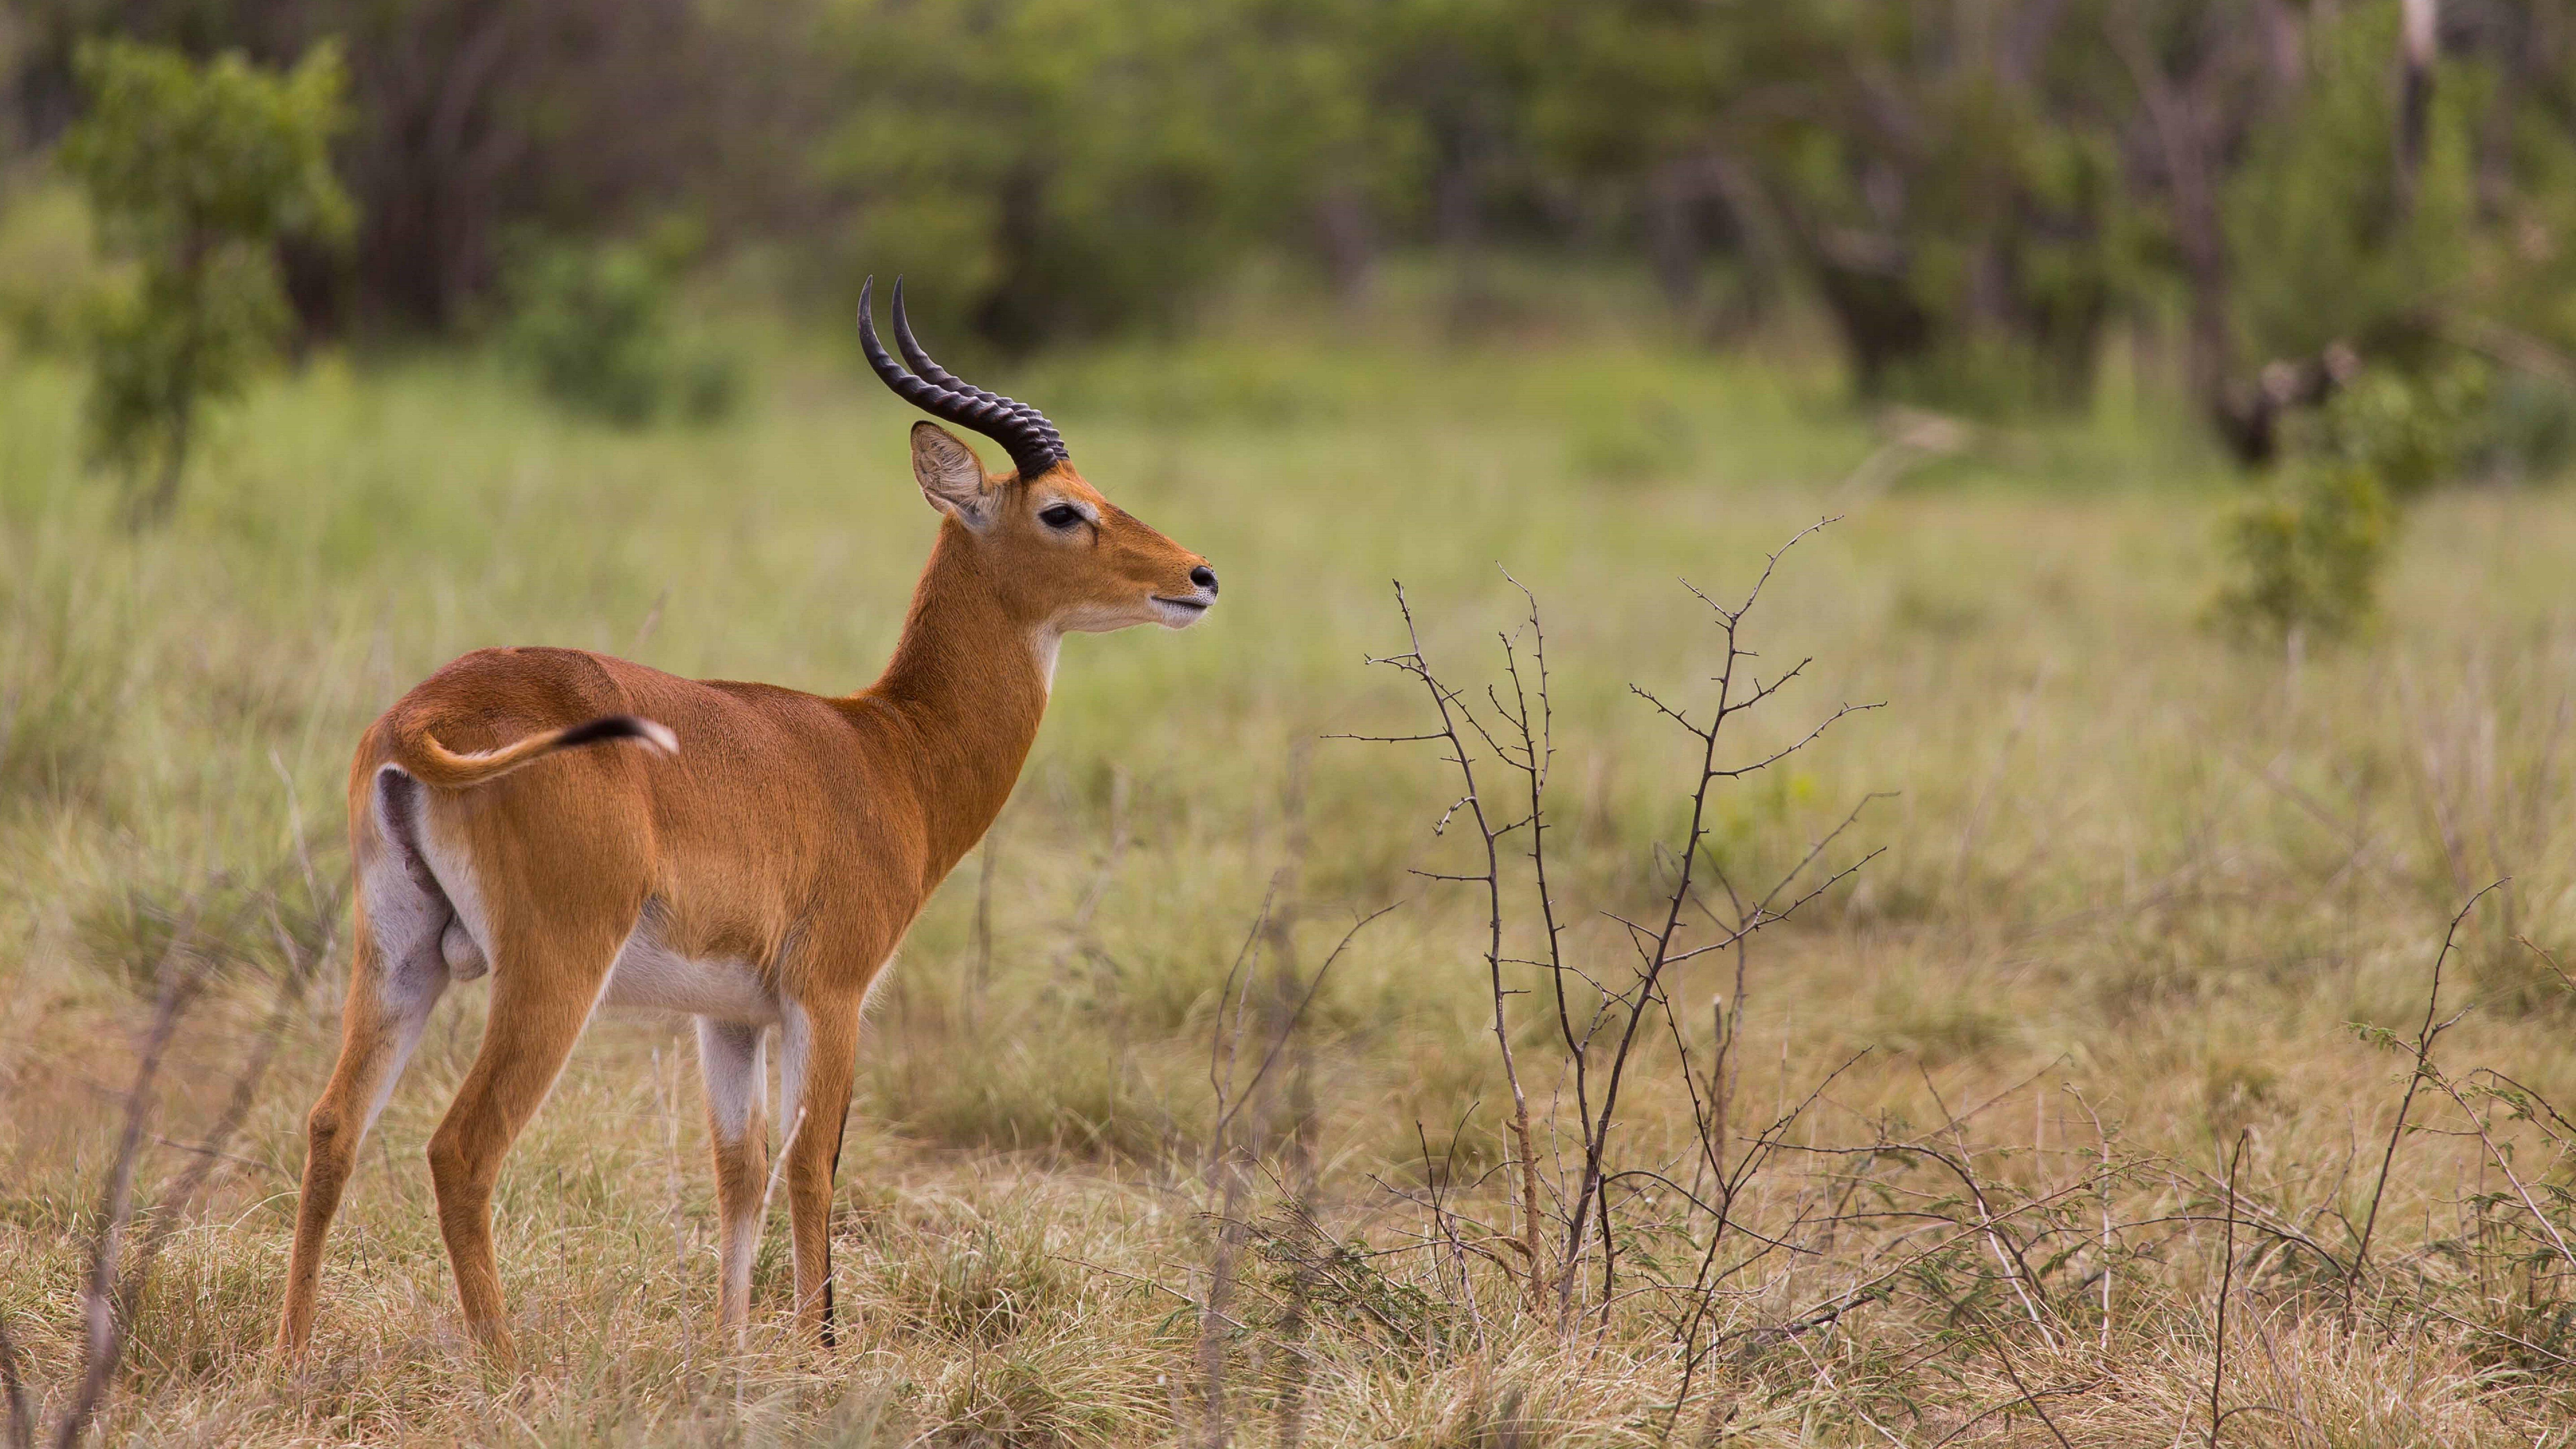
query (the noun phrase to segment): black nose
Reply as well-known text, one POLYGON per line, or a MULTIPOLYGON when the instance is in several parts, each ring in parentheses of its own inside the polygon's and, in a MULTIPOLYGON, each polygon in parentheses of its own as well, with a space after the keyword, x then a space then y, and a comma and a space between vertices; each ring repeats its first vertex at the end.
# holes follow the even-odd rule
POLYGON ((1218 592, 1218 579, 1213 570, 1204 565, 1193 567, 1189 577, 1192 583, 1212 594, 1218 592))

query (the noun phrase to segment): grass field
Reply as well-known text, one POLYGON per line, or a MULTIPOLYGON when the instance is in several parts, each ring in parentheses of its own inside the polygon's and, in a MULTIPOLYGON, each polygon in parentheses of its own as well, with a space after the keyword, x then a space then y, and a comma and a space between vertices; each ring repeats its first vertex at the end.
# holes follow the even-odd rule
MULTIPOLYGON (((2225 480, 2154 410, 1988 434, 1887 488, 1882 434, 1817 375, 1589 342, 1496 355, 1285 342, 1093 356, 1004 380, 1056 416, 1086 477, 1223 571, 1224 603, 1202 628, 1075 640, 1014 802, 911 934, 865 1040, 838 1215, 839 1348, 801 1346, 786 1331, 783 1205, 763 1246, 752 1335, 716 1338, 712 1199, 687 1038, 674 1022, 602 1019, 508 1164, 495 1219, 523 1362, 492 1372, 462 1338, 420 1151, 475 1048, 487 986, 452 991, 368 1151, 334 1236, 312 1360, 290 1373, 269 1356, 308 1104, 336 1046, 342 777, 363 724, 440 661, 486 643, 572 644, 692 674, 854 690, 883 662, 934 521, 904 472, 904 411, 843 357, 774 347, 750 411, 715 429, 619 435, 560 420, 474 361, 322 362, 261 392, 220 431, 172 525, 135 539, 77 464, 77 380, 51 363, 0 362, 0 1309, 37 1396, 59 1410, 79 1376, 81 1285, 159 965, 200 955, 219 969, 175 1038, 136 1171, 146 1204, 198 1161, 213 1171, 161 1251, 102 1430, 112 1443, 1629 1445, 1658 1443, 2531 1445, 2576 1443, 2576 1178, 2544 1099, 2576 1107, 2571 991, 2540 954, 2576 950, 2574 498, 2552 490, 2448 492, 2417 506, 2373 638, 2295 663, 2234 650, 2201 625, 2225 480), (1512 1157, 1477 890, 1421 878, 1469 860, 1436 751, 1325 738, 1422 729, 1426 698, 1371 657, 1404 650, 1400 579, 1441 676, 1481 692, 1531 589, 1544 613, 1555 726, 1550 874, 1571 961, 1615 989, 1633 960, 1612 918, 1658 908, 1690 799, 1692 741, 1626 688, 1703 703, 1723 646, 1689 583, 1740 596, 1771 549, 1828 513, 1842 519, 1789 553, 1745 628, 1764 676, 1815 661, 1722 747, 1757 759, 1845 703, 1880 703, 1769 770, 1714 790, 1710 852, 1734 879, 1774 874, 1876 791, 1827 864, 1882 855, 1750 943, 1729 1140, 1745 1160, 1718 1244, 1680 1047, 1704 1073, 1729 957, 1675 967, 1620 1111, 1618 1262, 1610 1299, 1589 1237, 1571 1307, 1525 1310, 1512 1157), (193 1153, 249 1056, 289 957, 323 958, 225 1155, 193 1153), (2450 1019, 2389 1158, 2445 925, 2480 886, 2511 876, 2462 920, 2432 1020, 2450 1019), (1332 962, 1276 1071, 1248 1084, 1277 1013, 1358 918, 1392 904, 1332 962), (1233 1044, 1237 1127, 1218 1150, 1210 1055, 1233 1044)), ((1508 1003, 1546 1207, 1563 1207, 1581 1139, 1553 1011, 1534 993, 1508 1003)), ((1533 900, 1515 873, 1506 955, 1538 953, 1533 900)))

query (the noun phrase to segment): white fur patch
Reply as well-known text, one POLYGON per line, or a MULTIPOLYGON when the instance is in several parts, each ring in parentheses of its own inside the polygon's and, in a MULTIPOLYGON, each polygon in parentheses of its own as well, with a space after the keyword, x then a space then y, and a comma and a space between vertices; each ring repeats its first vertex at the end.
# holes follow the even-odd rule
POLYGON ((384 848, 368 866, 359 884, 366 905, 369 927, 386 962, 395 966, 421 955, 437 955, 438 934, 449 916, 445 906, 412 877, 410 863, 424 824, 425 792, 403 771, 390 767, 378 772, 372 810, 384 848), (410 821, 410 835, 402 834, 395 818, 397 811, 410 821))
MULTIPOLYGON (((744 1143, 759 1118, 766 1082, 763 1027, 700 1018, 696 1024, 702 1075, 713 1131, 728 1146, 744 1143)), ((762 1214, 756 1210, 741 1213, 720 1245, 720 1295, 730 1320, 748 1301, 751 1270, 762 1228, 762 1214)))
POLYGON ((411 848, 387 814, 387 791, 412 791, 406 804, 418 832, 419 788, 397 770, 391 779, 380 774, 374 810, 387 845, 366 866, 359 881, 379 975, 373 992, 391 1045, 360 1127, 360 1140, 379 1118, 422 1035, 427 1021, 449 981, 441 950, 441 928, 448 922, 448 906, 412 874, 411 848))
POLYGON ((1210 611, 1205 603, 1194 607, 1189 603, 1157 598, 1151 601, 1157 614, 1157 621, 1171 629, 1184 629, 1196 624, 1210 611))
POLYGON ((765 1089, 763 1028, 701 1017, 696 1024, 703 1083, 716 1133, 728 1143, 740 1143, 749 1128, 765 1089))
POLYGON ((677 953, 660 939, 649 910, 618 953, 603 987, 600 1004, 608 1007, 679 1013, 758 1027, 779 1023, 779 999, 750 962, 728 958, 700 959, 677 953))
MULTIPOLYGON (((416 841, 422 857, 454 912, 454 925, 462 928, 465 939, 453 953, 441 942, 441 951, 453 974, 460 959, 470 965, 478 960, 486 970, 494 956, 490 919, 463 841, 443 838, 438 823, 425 801, 415 823, 416 841)), ((456 974, 456 979, 471 979, 478 971, 456 974)))
POLYGON ((1031 644, 1033 655, 1044 687, 1051 693, 1063 638, 1063 630, 1051 627, 1041 627, 1032 635, 1031 644))
MULTIPOLYGON (((812 1031, 809 1017, 801 1006, 791 999, 784 1002, 781 1016, 778 1061, 779 1083, 779 1122, 793 1126, 802 1103, 812 1048, 812 1031)), ((815 1130, 815 1124, 809 1121, 800 1130, 815 1130)))

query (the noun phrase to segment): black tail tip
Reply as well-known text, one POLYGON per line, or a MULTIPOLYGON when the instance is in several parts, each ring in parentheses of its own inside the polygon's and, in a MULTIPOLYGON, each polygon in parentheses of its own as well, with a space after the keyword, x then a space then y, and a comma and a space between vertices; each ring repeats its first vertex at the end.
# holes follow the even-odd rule
POLYGON ((619 715, 598 718, 567 730, 556 742, 556 748, 567 748, 614 740, 629 739, 642 741, 650 748, 667 755, 678 754, 678 744, 675 734, 667 727, 655 721, 635 716, 619 715))

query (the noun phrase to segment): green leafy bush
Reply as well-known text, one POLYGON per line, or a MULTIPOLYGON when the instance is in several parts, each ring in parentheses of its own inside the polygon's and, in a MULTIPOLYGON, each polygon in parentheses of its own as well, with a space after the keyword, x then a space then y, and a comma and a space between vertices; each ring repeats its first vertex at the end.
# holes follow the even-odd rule
POLYGON ((2564 471, 2576 453, 2576 393, 2554 381, 2512 371, 2496 378, 2490 394, 2485 470, 2506 481, 2545 478, 2564 471))
POLYGON ((2390 495, 2403 501, 2458 477, 2486 454, 2491 435, 2490 368, 2474 359, 2458 358, 2412 375, 2389 369, 2368 369, 2336 393, 2321 410, 2311 451, 2323 457, 2375 473, 2390 495))
POLYGON ((2510 448, 2545 446, 2546 440, 2519 443, 2504 430, 2494 369, 2480 358, 2449 354, 2409 370, 2380 366, 2360 371, 2289 432, 2294 458, 2228 519, 2226 548, 2236 573, 2214 602, 2217 619, 2248 642, 2278 644, 2292 638, 2322 642, 2348 637, 2366 623, 2374 607, 2377 577, 2394 541, 2401 505, 2445 483, 2511 466, 2510 448))
POLYGON ((1004 352, 1027 352, 1054 341, 1176 319, 1193 291, 1249 251, 1301 233, 1326 176, 1365 191, 1413 152, 1369 111, 1367 96, 1406 7, 1281 6, 1250 0, 1145 7, 948 0, 855 0, 834 10, 824 52, 848 58, 848 101, 814 160, 816 173, 858 205, 843 235, 849 275, 910 273, 915 319, 952 349, 978 342, 1004 352))
POLYGON ((93 457, 123 473, 132 488, 148 476, 154 481, 134 498, 137 519, 165 515, 174 502, 204 408, 238 395, 272 351, 285 314, 274 249, 289 236, 338 242, 354 228, 354 209, 329 169, 329 144, 343 123, 344 75, 335 47, 318 45, 290 74, 271 74, 232 54, 201 64, 172 49, 117 40, 85 45, 76 62, 89 110, 63 139, 60 163, 85 191, 104 241, 135 264, 124 285, 103 290, 93 302, 88 333, 94 364, 89 419, 93 457))
POLYGON ((2370 5, 2341 10, 2308 30, 2302 90, 2295 103, 2276 106, 2253 125, 2221 196, 2240 366, 2258 367, 2273 359, 2306 356, 2343 341, 2375 360, 2408 343, 2427 307, 2458 298, 2470 282, 2471 252, 2464 240, 2477 232, 2472 142, 2478 88, 2465 72, 2448 72, 2434 90, 2422 158, 2405 188, 2396 159, 2399 97, 2389 73, 2399 22, 2397 5, 2370 5))
POLYGON ((731 354, 677 338, 671 318, 675 258, 671 248, 612 243, 593 247, 558 245, 537 249, 520 266, 512 289, 517 307, 504 332, 505 352, 554 400, 572 411, 623 427, 642 427, 668 415, 698 422, 715 421, 738 407, 742 391, 740 364, 731 354))
POLYGON ((2225 547, 2236 574, 2220 591, 2212 608, 2218 623, 2248 642, 2278 645, 2294 639, 2326 641, 2347 637, 2367 623, 2375 607, 2378 576, 2391 541, 2396 518, 2380 474, 2365 465, 2320 461, 2292 467, 2233 513, 2225 525, 2225 547))

